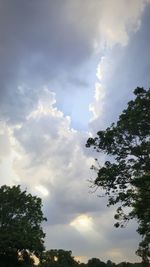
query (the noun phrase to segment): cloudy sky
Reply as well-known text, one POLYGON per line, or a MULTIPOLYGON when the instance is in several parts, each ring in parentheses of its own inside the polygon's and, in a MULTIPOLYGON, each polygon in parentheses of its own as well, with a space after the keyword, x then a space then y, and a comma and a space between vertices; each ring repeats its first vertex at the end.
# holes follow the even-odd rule
MULTIPOLYGON (((73 250, 73 255, 84 261, 92 257, 97 257, 104 261, 110 259, 117 262, 125 260, 130 261, 139 260, 134 253, 138 245, 139 238, 136 232, 136 223, 130 223, 126 229, 115 229, 113 217, 114 210, 106 207, 106 199, 97 197, 98 191, 94 194, 90 193, 88 180, 95 175, 89 170, 95 156, 93 152, 84 146, 89 135, 95 135, 98 130, 104 129, 112 122, 117 120, 119 114, 133 96, 133 90, 138 86, 150 87, 150 58, 149 54, 150 40, 150 1, 146 0, 32 0, 0 0, 0 171, 1 175, 0 185, 5 184, 9 185, 18 184, 39 196, 43 199, 43 210, 49 221, 43 225, 46 232, 46 249, 57 248, 73 250)), ((102 154, 99 161, 103 160, 102 154)))

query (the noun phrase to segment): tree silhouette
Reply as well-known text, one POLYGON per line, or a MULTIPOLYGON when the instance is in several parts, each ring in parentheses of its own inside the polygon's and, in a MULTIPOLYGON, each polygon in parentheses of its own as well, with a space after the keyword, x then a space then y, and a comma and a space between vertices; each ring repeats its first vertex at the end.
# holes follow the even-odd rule
POLYGON ((103 166, 96 165, 91 167, 97 173, 97 177, 93 182, 93 186, 99 187, 103 189, 108 197, 108 206, 120 203, 120 205, 117 210, 115 217, 118 221, 115 225, 117 227, 123 227, 128 220, 135 218, 139 224, 137 231, 142 236, 142 240, 136 253, 143 258, 143 262, 147 263, 150 256, 150 89, 146 91, 144 88, 137 87, 134 92, 135 96, 135 99, 129 102, 127 108, 121 114, 117 123, 112 125, 104 131, 98 131, 96 138, 88 138, 86 146, 89 147, 93 147, 98 152, 105 153, 107 159, 103 166), (128 207, 131 208, 129 212, 125 213, 124 208, 128 207))
POLYGON ((30 257, 32 253, 40 257, 44 249, 43 240, 45 235, 41 227, 41 223, 46 220, 43 216, 41 208, 42 203, 40 198, 33 196, 25 191, 21 191, 20 186, 16 186, 10 187, 5 185, 0 188, 0 267, 8 266, 20 266, 23 262, 31 265, 33 261, 30 257))

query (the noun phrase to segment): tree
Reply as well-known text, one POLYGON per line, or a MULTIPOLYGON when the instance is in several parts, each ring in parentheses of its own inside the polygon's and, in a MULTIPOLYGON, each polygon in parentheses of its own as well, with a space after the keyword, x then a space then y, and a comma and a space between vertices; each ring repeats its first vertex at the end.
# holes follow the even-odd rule
POLYGON ((105 190, 105 195, 108 196, 108 206, 120 203, 115 217, 118 221, 115 225, 117 227, 123 227, 128 220, 135 218, 138 223, 138 233, 142 236, 142 240, 136 253, 143 258, 143 262, 147 263, 150 256, 150 89, 146 91, 144 88, 137 87, 134 91, 135 99, 129 102, 127 107, 120 116, 116 124, 114 123, 104 131, 98 131, 96 138, 88 138, 86 146, 89 147, 93 147, 98 152, 105 153, 107 159, 102 167, 99 164, 97 160, 97 165, 91 168, 96 171, 97 177, 93 182, 93 186, 99 187, 105 190), (125 207, 130 208, 130 211, 125 213, 125 207))
POLYGON ((77 262, 72 255, 72 251, 68 251, 61 249, 52 249, 45 252, 44 251, 43 257, 43 264, 42 262, 41 267, 77 267, 78 263, 77 262))
POLYGON ((40 198, 33 196, 25 191, 21 191, 20 186, 16 186, 10 187, 5 185, 0 188, 0 267, 7 266, 20 266, 22 262, 28 262, 29 267, 29 261, 31 265, 33 261, 29 258, 32 253, 39 257, 40 257, 44 249, 44 239, 45 235, 41 227, 41 223, 47 218, 44 218, 41 208, 42 204, 40 198))
POLYGON ((99 259, 97 258, 92 258, 88 260, 87 266, 90 267, 106 267, 106 264, 99 259))
POLYGON ((106 265, 107 263, 107 267, 115 267, 117 265, 115 263, 110 260, 107 260, 106 265))

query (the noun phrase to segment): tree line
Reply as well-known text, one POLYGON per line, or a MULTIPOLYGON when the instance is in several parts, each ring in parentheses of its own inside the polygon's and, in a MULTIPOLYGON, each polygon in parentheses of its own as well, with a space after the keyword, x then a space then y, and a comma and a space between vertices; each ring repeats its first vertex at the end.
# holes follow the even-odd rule
MULTIPOLYGON (((138 263, 122 262, 117 264, 111 261, 112 260, 107 260, 107 262, 102 261, 98 258, 92 258, 87 261, 87 263, 83 263, 76 260, 75 257, 72 256, 72 251, 68 251, 60 249, 51 249, 53 250, 46 251, 44 254, 43 260, 39 267, 143 267, 143 265, 142 263, 138 263)), ((146 266, 150 267, 150 263, 146 266)))

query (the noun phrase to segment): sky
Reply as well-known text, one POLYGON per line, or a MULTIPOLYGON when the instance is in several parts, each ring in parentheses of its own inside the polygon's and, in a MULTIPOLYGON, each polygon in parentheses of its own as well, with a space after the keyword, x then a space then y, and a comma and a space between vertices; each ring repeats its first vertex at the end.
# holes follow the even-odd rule
POLYGON ((113 228, 115 208, 106 208, 107 199, 98 197, 99 192, 91 193, 89 179, 94 177, 94 173, 90 170, 94 157, 99 157, 101 164, 104 159, 104 155, 97 155, 91 150, 84 147, 89 136, 95 136, 97 131, 104 129, 117 119, 129 100, 133 98, 133 91, 138 85, 149 89, 150 81, 150 56, 149 52, 150 42, 150 0, 33 0, 29 1, 23 0, 0 0, 0 174, 0 185, 6 184, 11 186, 19 184, 33 194, 42 198, 43 204, 43 211, 48 220, 43 226, 46 235, 45 244, 47 249, 63 249, 70 250, 82 262, 86 262, 89 258, 96 257, 104 261, 110 259, 116 262, 141 260, 134 254, 140 240, 136 230, 136 222, 132 222, 124 229, 113 228))

